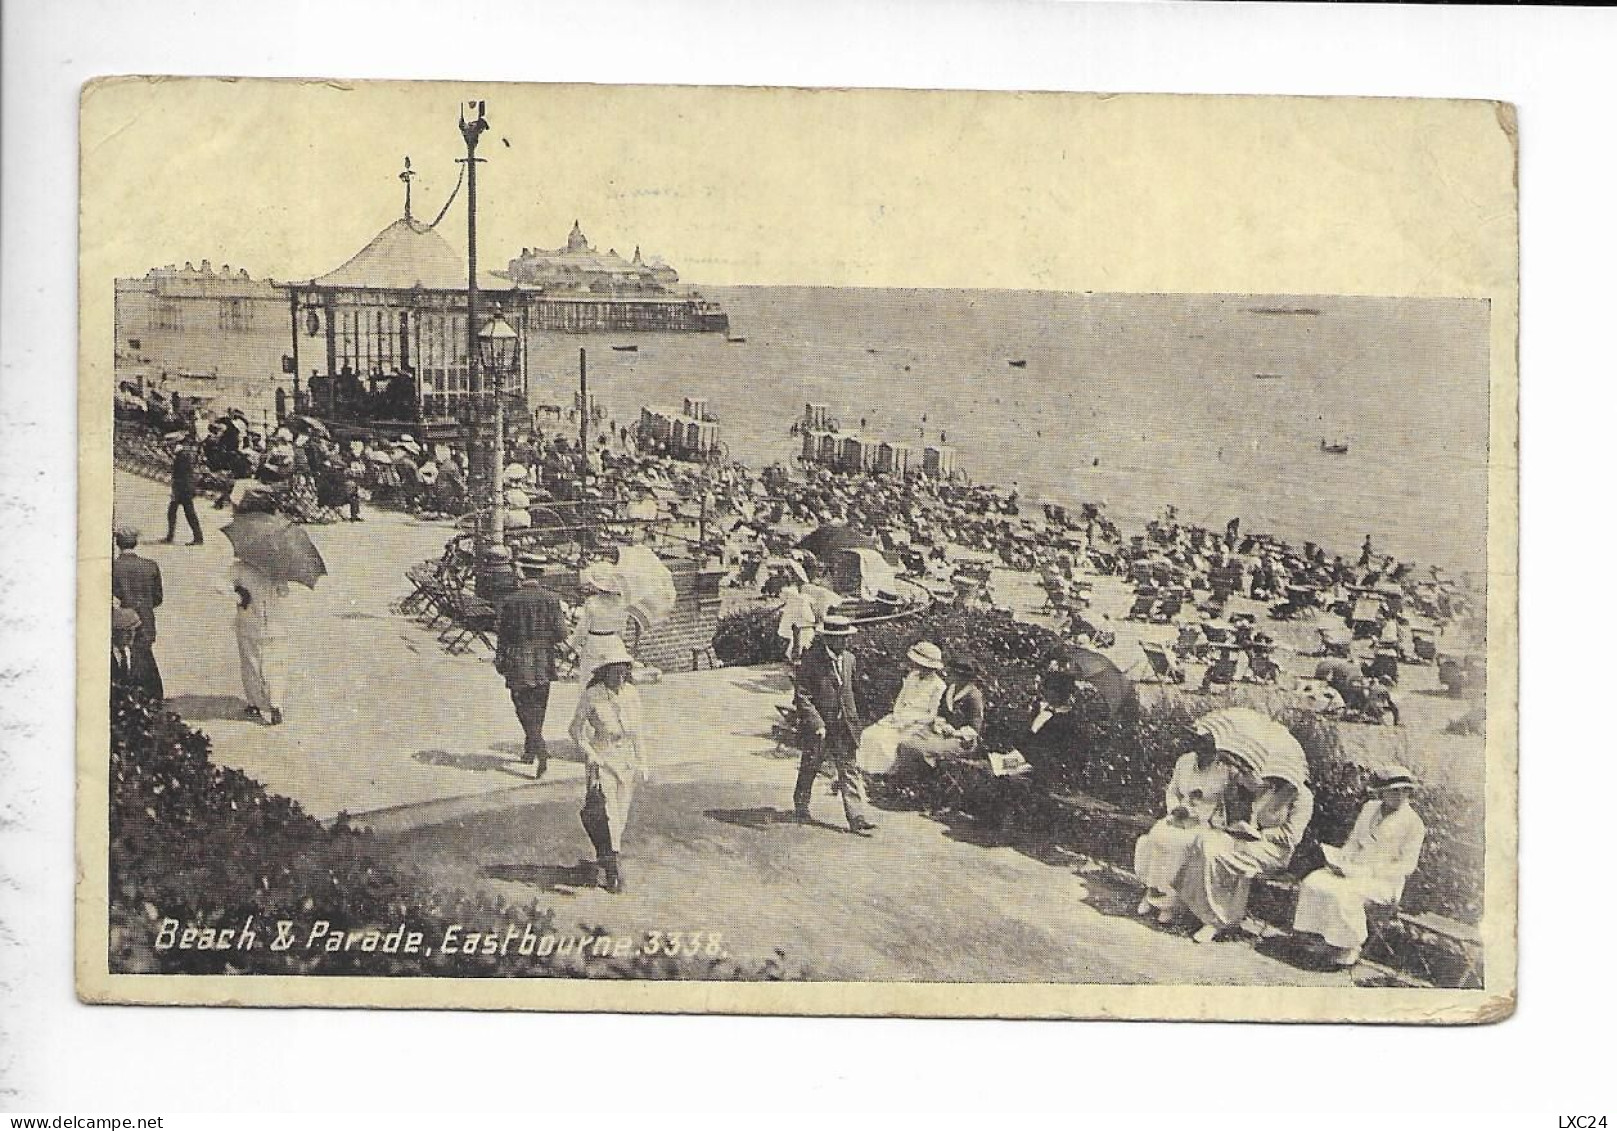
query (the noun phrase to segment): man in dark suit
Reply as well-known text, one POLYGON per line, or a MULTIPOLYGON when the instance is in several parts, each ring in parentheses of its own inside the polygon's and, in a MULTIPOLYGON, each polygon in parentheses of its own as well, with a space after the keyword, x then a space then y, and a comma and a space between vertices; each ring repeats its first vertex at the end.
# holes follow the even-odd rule
POLYGON ((196 454, 194 440, 188 437, 181 441, 174 455, 171 473, 171 497, 167 511, 167 536, 161 541, 172 544, 174 538, 177 514, 182 508, 192 533, 191 545, 202 545, 203 534, 194 504, 196 489, 196 454))
POLYGON ((140 624, 129 644, 129 679, 154 699, 160 701, 164 698, 162 677, 152 649, 157 635, 155 609, 163 603, 162 575, 158 564, 135 553, 139 535, 137 530, 121 526, 114 535, 119 552, 112 564, 112 588, 114 597, 124 608, 133 612, 139 617, 140 624))
POLYGON ((812 646, 804 654, 796 674, 796 706, 812 733, 804 748, 794 792, 794 812, 800 821, 810 820, 810 802, 820 764, 828 754, 833 760, 849 830, 865 835, 877 827, 864 817, 864 782, 855 756, 862 727, 854 690, 855 656, 846 647, 855 629, 845 617, 827 615, 812 646))
POLYGON ((525 736, 522 762, 535 764, 535 778, 542 777, 547 768, 548 754, 543 732, 551 685, 556 675, 556 648, 568 635, 564 615, 558 597, 541 587, 537 576, 541 564, 530 559, 519 559, 518 568, 521 579, 518 588, 499 602, 495 667, 504 677, 525 736))

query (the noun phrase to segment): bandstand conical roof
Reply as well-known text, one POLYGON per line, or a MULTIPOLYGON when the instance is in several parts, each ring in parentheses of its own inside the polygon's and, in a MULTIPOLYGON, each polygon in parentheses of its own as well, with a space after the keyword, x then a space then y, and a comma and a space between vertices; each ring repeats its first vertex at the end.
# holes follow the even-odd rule
MULTIPOLYGON (((394 289, 464 290, 467 285, 466 260, 434 227, 403 217, 384 228, 360 251, 334 270, 311 281, 314 286, 347 289, 394 289)), ((514 289, 513 282, 479 271, 479 289, 498 291, 514 289)))

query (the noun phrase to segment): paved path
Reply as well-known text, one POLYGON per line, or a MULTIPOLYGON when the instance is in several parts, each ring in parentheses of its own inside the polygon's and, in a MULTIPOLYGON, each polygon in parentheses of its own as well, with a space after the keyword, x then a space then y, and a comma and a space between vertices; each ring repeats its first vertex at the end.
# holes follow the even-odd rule
MULTIPOLYGON (((589 886, 588 843, 578 822, 582 769, 564 735, 577 693, 559 684, 552 699, 553 764, 539 783, 517 759, 521 735, 502 682, 485 655, 448 656, 431 634, 388 608, 407 589, 403 569, 440 551, 447 527, 385 512, 369 512, 366 523, 309 528, 331 571, 312 594, 296 589, 287 620, 295 625, 285 724, 271 729, 243 719, 235 652, 224 511, 202 510, 208 544, 144 547, 164 568, 167 602, 160 611, 159 656, 176 710, 211 734, 215 758, 298 800, 317 818, 354 813, 396 847, 401 861, 435 879, 554 906, 561 926, 590 923, 616 931, 719 930, 732 957, 761 962, 780 947, 794 967, 823 978, 958 981, 1162 982, 1220 984, 1342 984, 1347 976, 1311 974, 1238 942, 1202 947, 1132 917, 1134 895, 982 836, 965 820, 948 826, 912 813, 882 813, 876 837, 858 838, 840 828, 840 807, 823 793, 815 802, 823 826, 785 822, 796 761, 776 748, 768 733, 788 689, 779 669, 735 669, 675 675, 645 689, 656 779, 641 791, 625 841, 632 890, 614 897, 589 886)), ((116 484, 118 517, 160 537, 166 489, 120 472, 116 484)))

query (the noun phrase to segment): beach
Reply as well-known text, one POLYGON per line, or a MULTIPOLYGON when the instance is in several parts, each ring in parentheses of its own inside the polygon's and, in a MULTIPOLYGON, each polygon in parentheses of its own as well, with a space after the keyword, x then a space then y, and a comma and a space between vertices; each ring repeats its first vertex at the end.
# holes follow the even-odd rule
POLYGON ((795 457, 799 443, 788 431, 807 402, 826 403, 842 428, 899 440, 949 443, 973 480, 1017 487, 1028 501, 1103 501, 1118 520, 1137 525, 1173 503, 1184 521, 1215 526, 1240 515, 1244 527, 1353 554, 1367 532, 1384 552, 1461 572, 1485 570, 1489 306, 1476 300, 1322 296, 1118 295, 1018 291, 744 287, 702 289, 729 312, 733 342, 718 334, 549 335, 530 348, 530 401, 571 405, 580 347, 587 348, 591 393, 619 424, 633 424, 641 407, 705 396, 719 417, 729 456, 756 468, 795 457), (1349 445, 1344 455, 1321 451, 1321 441, 1349 445))

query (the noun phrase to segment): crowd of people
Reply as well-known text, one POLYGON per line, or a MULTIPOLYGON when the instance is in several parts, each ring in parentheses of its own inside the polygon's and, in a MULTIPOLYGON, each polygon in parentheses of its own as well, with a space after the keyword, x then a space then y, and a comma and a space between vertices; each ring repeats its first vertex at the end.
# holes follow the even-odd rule
MULTIPOLYGON (((1413 621, 1443 626, 1476 613, 1476 594, 1441 572, 1378 554, 1367 536, 1356 561, 1228 524, 1220 530, 1179 521, 1172 508, 1131 537, 1096 504, 1026 513, 1018 492, 964 481, 772 466, 756 472, 735 463, 682 461, 646 447, 613 421, 584 449, 572 421, 512 436, 501 473, 509 529, 553 521, 557 504, 596 500, 627 517, 682 526, 741 583, 757 580, 760 561, 786 561, 778 635, 793 672, 793 709, 806 734, 793 799, 795 816, 810 821, 814 782, 829 759, 849 829, 870 836, 866 777, 924 777, 951 761, 978 756, 986 705, 978 661, 921 639, 908 650, 908 671, 890 711, 869 723, 862 719, 849 621, 817 558, 789 553, 800 533, 831 523, 858 532, 917 577, 952 583, 961 594, 980 560, 1037 574, 1079 642, 1106 645, 1099 628, 1085 619, 1080 578, 1123 577, 1180 631, 1179 649, 1203 654, 1232 596, 1269 604, 1269 617, 1339 616, 1350 637, 1369 637, 1378 657, 1352 676, 1397 680, 1397 663, 1422 660, 1413 621), (1372 597, 1380 613, 1368 628, 1355 623, 1358 601, 1372 597)), ((194 498, 217 489, 216 505, 272 507, 299 520, 362 519, 362 504, 373 501, 431 515, 467 512, 467 455, 459 445, 374 436, 339 441, 318 419, 291 415, 266 434, 237 413, 180 419, 182 405, 146 400, 138 414, 173 446, 168 541, 181 513, 201 543, 194 498)), ((1252 880, 1286 867, 1310 822, 1313 803, 1301 762, 1270 759, 1224 730, 1226 710, 1201 720, 1197 745, 1175 765, 1163 818, 1139 842, 1134 864, 1145 893, 1138 910, 1169 924, 1188 916, 1198 941, 1208 941, 1241 922, 1252 880)), ((584 607, 574 622, 536 581, 541 563, 512 561, 516 589, 499 599, 497 661, 524 733, 524 758, 543 774, 547 760, 543 728, 558 651, 576 656, 583 690, 569 733, 587 757, 587 786, 581 819, 596 851, 605 887, 622 891, 621 843, 636 785, 649 775, 641 705, 623 640, 623 598, 606 566, 583 570, 584 607)), ((1365 907, 1393 902, 1418 860, 1423 829, 1408 800, 1416 785, 1408 770, 1384 770, 1347 843, 1303 883, 1295 928, 1318 936, 1332 960, 1351 965, 1365 941, 1365 907)), ((114 671, 162 695, 153 644, 163 587, 156 565, 136 554, 137 532, 117 532, 114 671)), ((270 724, 281 722, 274 665, 276 585, 247 575, 233 566, 243 683, 251 712, 270 724)), ((1050 671, 1012 754, 1033 768, 1073 742, 1080 679, 1050 671)), ((1263 649, 1268 638, 1247 628, 1245 642, 1263 649)))

